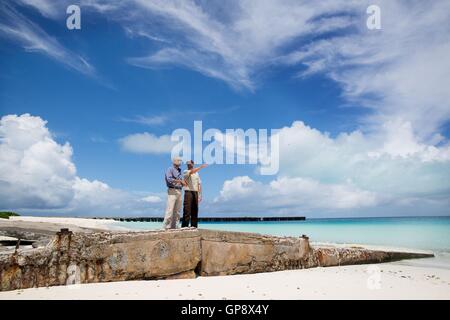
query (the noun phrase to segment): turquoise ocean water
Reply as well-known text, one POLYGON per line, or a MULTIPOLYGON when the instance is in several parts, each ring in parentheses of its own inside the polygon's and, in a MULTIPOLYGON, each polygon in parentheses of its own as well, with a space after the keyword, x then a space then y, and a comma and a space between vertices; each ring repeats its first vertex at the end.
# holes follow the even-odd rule
MULTIPOLYGON (((304 234, 310 237, 310 241, 317 242, 364 244, 427 250, 443 253, 450 253, 450 217, 402 217, 400 218, 354 218, 332 219, 307 219, 303 221, 257 222, 229 222, 225 223, 205 222, 199 224, 199 228, 252 232, 281 236, 300 236, 304 234)), ((147 222, 120 222, 122 226, 133 229, 153 230, 161 228, 161 223, 147 222)))

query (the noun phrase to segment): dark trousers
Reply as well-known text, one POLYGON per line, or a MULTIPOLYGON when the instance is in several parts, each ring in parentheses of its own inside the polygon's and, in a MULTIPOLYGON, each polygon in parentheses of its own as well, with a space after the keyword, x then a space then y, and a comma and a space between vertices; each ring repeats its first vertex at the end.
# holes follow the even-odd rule
POLYGON ((188 227, 190 221, 192 227, 197 227, 198 223, 198 192, 196 191, 190 191, 186 190, 185 193, 184 197, 183 214, 182 227, 188 227))

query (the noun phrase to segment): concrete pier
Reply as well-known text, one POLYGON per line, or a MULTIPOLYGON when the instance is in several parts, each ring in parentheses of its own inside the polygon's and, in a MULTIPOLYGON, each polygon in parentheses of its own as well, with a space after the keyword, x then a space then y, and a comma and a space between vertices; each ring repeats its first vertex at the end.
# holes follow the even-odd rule
POLYGON ((90 233, 76 232, 66 229, 60 230, 45 247, 0 253, 0 291, 37 287, 83 283, 152 279, 194 278, 198 275, 207 276, 253 273, 328 266, 384 262, 405 259, 432 257, 432 254, 373 250, 351 247, 311 247, 308 237, 279 237, 249 233, 186 228, 168 231, 128 232, 98 232, 90 233))

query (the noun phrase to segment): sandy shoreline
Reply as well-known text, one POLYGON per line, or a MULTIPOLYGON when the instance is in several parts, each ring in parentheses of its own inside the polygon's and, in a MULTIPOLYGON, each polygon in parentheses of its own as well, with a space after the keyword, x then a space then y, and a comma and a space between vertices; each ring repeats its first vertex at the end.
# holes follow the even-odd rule
POLYGON ((46 217, 24 216, 13 216, 8 219, 3 221, 5 222, 16 223, 14 222, 44 223, 62 225, 69 227, 72 226, 76 226, 82 228, 96 229, 107 230, 113 231, 118 230, 128 231, 128 229, 119 225, 117 221, 110 219, 93 219, 85 218, 63 217, 46 217))

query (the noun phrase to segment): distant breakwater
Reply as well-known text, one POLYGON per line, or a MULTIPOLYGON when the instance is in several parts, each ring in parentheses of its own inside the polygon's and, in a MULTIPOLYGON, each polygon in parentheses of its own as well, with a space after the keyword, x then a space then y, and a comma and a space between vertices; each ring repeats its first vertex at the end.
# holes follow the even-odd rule
MULTIPOLYGON (((302 216, 298 216, 294 217, 198 217, 199 222, 247 222, 270 221, 302 221, 306 218, 302 216)), ((118 221, 127 222, 163 222, 164 218, 162 217, 94 217, 94 219, 110 219, 118 221)))

